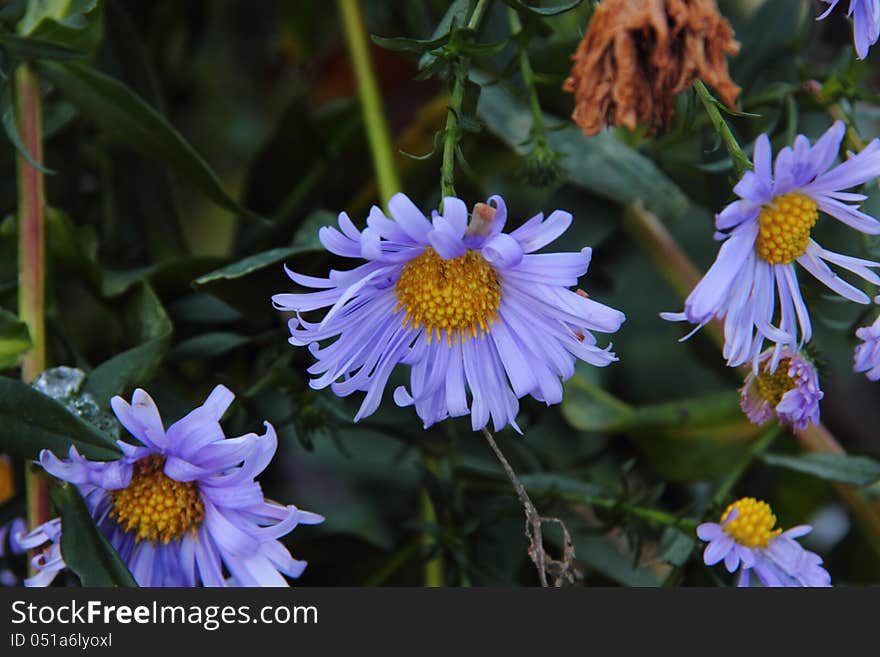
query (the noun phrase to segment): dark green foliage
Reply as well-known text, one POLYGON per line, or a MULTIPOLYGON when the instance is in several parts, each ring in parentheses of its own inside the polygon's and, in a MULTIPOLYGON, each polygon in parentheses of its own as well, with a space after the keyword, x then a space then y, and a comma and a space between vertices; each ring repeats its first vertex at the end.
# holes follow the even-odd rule
MULTIPOLYGON (((44 448, 64 455, 71 444, 92 459, 115 459, 120 452, 111 438, 18 380, 20 358, 31 340, 17 313, 16 155, 23 152, 9 80, 26 61, 43 80, 48 247, 48 362, 87 370, 85 389, 106 409, 112 396, 144 387, 158 401, 166 426, 199 404, 221 382, 238 396, 222 424, 231 438, 273 424, 279 436, 279 452, 260 481, 267 497, 326 515, 324 525, 299 528, 285 540, 308 565, 303 585, 421 585, 427 559, 440 555, 448 585, 535 584, 519 501, 483 439, 464 417, 424 430, 413 410, 396 408, 390 392, 406 378, 396 371, 377 414, 352 424, 359 400, 309 388, 310 352, 287 344, 287 320, 270 305, 274 293, 299 291, 282 266, 313 276, 355 266, 326 252, 316 236, 344 210, 361 229, 372 204, 380 204, 347 54, 332 3, 284 3, 73 0, 63 16, 25 16, 24 1, 0 6, 0 110, 6 135, 0 162, 0 280, 0 451, 14 454, 19 471, 44 448), (425 517, 422 494, 430 498, 437 518, 425 517)), ((478 31, 467 27, 474 1, 389 3, 364 1, 379 83, 397 149, 420 157, 396 159, 406 192, 427 214, 438 205, 448 89, 460 78, 464 95, 457 116, 456 191, 470 205, 500 193, 508 204, 510 230, 539 212, 568 209, 575 221, 553 251, 594 250, 582 287, 594 298, 624 311, 628 319, 612 342, 621 361, 603 369, 579 365, 558 408, 523 399, 519 421, 524 437, 506 429, 496 437, 543 515, 563 518, 572 534, 578 571, 588 585, 711 585, 693 529, 740 495, 766 498, 789 527, 840 504, 831 482, 853 484, 877 498, 879 386, 851 373, 854 328, 874 320, 862 307, 830 301, 806 275, 800 280, 814 317, 815 346, 826 388, 822 418, 853 456, 802 454, 786 435, 750 464, 723 500, 712 497, 764 430, 749 424, 739 407, 740 373, 726 367, 716 347, 702 333, 679 345, 686 328, 659 320, 659 312, 680 310, 682 302, 622 225, 624 210, 638 201, 660 219, 702 271, 715 259, 712 218, 731 200, 732 165, 693 93, 682 94, 673 127, 654 138, 612 129, 587 140, 569 121, 572 99, 560 90, 595 2, 494 1, 478 31), (530 55, 546 130, 538 136, 519 64, 521 48, 530 55), (513 36, 508 21, 513 10, 524 27, 513 36)), ((828 23, 813 25, 814 6, 800 0, 769 0, 753 11, 733 0, 719 3, 733 23, 743 51, 731 61, 732 78, 744 88, 740 111, 724 114, 747 152, 763 130, 781 147, 799 132, 814 138, 828 127, 827 103, 838 101, 866 139, 879 134, 877 52, 859 64, 828 23), (812 79, 825 84, 819 98, 804 85, 812 79)), ((85 585, 129 585, 130 575, 94 527, 74 486, 53 487, 53 500, 64 521, 64 558, 85 585)), ((851 514, 852 528, 816 548, 834 568, 835 583, 877 584, 879 569, 861 566, 875 549, 851 514)), ((862 257, 877 257, 878 247, 821 219, 816 229, 825 245, 862 257)), ((547 529, 548 550, 559 557, 562 537, 547 529)), ((866 211, 880 212, 880 194, 872 184, 866 211)), ((21 497, 0 509, 21 512, 21 497)))

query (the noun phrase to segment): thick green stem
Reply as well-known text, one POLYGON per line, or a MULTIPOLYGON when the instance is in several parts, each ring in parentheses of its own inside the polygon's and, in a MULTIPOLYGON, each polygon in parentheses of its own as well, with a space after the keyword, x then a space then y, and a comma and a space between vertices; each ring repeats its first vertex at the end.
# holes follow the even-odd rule
MULTIPOLYGON (((24 382, 31 384, 46 367, 45 325, 45 206, 43 174, 20 154, 17 158, 19 220, 19 316, 29 329, 32 346, 24 356, 21 375, 24 382)), ((42 165, 42 115, 38 78, 29 66, 21 65, 15 73, 15 91, 20 134, 23 144, 35 162, 42 165)), ((49 498, 46 478, 42 474, 28 467, 26 475, 27 510, 28 524, 31 529, 49 519, 49 498)))
POLYGON ((359 0, 336 0, 343 23, 345 36, 357 83, 358 92, 382 201, 386 204, 393 195, 402 189, 394 163, 394 151, 377 81, 369 52, 367 31, 364 24, 359 0))
MULTIPOLYGON (((461 111, 470 62, 470 57, 462 56, 458 63, 443 138, 443 156, 441 168, 441 193, 442 197, 455 196, 454 179, 454 168, 456 151, 458 143, 459 118, 461 111)), ((489 4, 489 0, 478 0, 466 28, 473 30, 477 30, 489 4)))
POLYGON ((733 162, 735 170, 738 176, 742 176, 747 171, 753 168, 750 160, 744 152, 732 132, 729 125, 720 113, 718 102, 706 87, 702 81, 696 80, 694 87, 698 94, 716 131, 720 135, 733 162))

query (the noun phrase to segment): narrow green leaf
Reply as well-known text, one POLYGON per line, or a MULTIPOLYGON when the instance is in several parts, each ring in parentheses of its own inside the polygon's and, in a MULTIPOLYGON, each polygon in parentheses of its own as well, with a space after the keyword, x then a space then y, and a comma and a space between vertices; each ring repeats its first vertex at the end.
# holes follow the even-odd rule
POLYGON ((217 176, 202 157, 166 119, 150 105, 119 81, 87 66, 71 63, 65 65, 46 63, 40 67, 44 76, 56 85, 63 94, 90 120, 111 136, 142 154, 170 167, 200 189, 219 206, 250 219, 268 223, 268 220, 246 209, 226 193, 217 176))
POLYGON ((293 245, 295 246, 276 248, 250 256, 217 270, 208 273, 194 280, 194 286, 202 286, 215 281, 241 278, 261 269, 278 264, 291 257, 317 251, 316 247, 309 245, 293 245))
POLYGON ((81 59, 87 54, 83 51, 70 48, 48 41, 0 32, 0 47, 10 56, 17 59, 26 61, 37 60, 66 60, 81 59))
POLYGON ((377 45, 387 50, 398 51, 427 52, 445 44, 449 39, 449 33, 438 38, 426 40, 402 37, 383 37, 375 35, 371 35, 372 41, 377 45))
POLYGON ((531 5, 527 4, 521 0, 503 0, 503 2, 514 9, 540 17, 556 16, 571 10, 579 6, 583 0, 574 0, 564 4, 545 7, 531 5))
POLYGON ((845 483, 861 486, 867 486, 880 480, 880 462, 867 457, 825 453, 813 453, 800 455, 765 454, 761 457, 763 462, 770 466, 780 467, 812 475, 825 480, 845 483))
POLYGON ((251 342, 251 337, 235 333, 225 332, 211 332, 199 335, 179 343, 169 352, 169 358, 176 359, 205 359, 221 355, 251 342))
POLYGON ((158 367, 168 348, 172 332, 172 325, 156 294, 147 283, 142 283, 131 299, 126 314, 136 322, 136 328, 141 340, 140 344, 112 357, 94 369, 88 376, 85 387, 85 391, 92 393, 100 406, 106 407, 113 396, 119 394, 126 388, 143 384, 150 379, 158 367))
MULTIPOLYGON (((432 35, 431 39, 438 39, 442 37, 449 37, 454 25, 466 25, 470 9, 470 0, 454 0, 449 6, 446 12, 432 35)), ((426 52, 421 57, 419 61, 419 70, 423 71, 430 66, 436 61, 437 57, 430 52, 426 52)))
POLYGON ((58 509, 62 520, 61 553, 66 564, 79 578, 84 587, 137 587, 137 583, 116 551, 96 526, 81 495, 72 484, 52 487, 51 494, 53 502, 58 509))
POLYGON ((71 445, 75 446, 80 453, 90 458, 100 460, 111 460, 119 457, 120 452, 112 438, 70 412, 61 404, 16 379, 0 378, 0 451, 14 454, 26 459, 36 459, 41 449, 48 449, 59 455, 66 455, 71 445))
POLYGON ((18 365, 20 356, 32 345, 27 325, 20 321, 17 316, 5 310, 0 307, 0 370, 18 365))

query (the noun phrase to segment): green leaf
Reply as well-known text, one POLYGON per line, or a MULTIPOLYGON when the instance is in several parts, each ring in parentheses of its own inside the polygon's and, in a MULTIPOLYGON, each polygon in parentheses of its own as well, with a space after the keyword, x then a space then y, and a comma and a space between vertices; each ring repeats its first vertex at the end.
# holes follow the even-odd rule
MULTIPOLYGON (((681 218, 690 203, 680 188, 649 159, 618 140, 610 130, 587 139, 574 125, 570 124, 561 129, 550 132, 548 136, 551 149, 564 156, 558 161, 570 183, 588 190, 623 207, 639 199, 655 213, 665 220, 681 218)), ((532 121, 531 111, 499 85, 487 85, 489 78, 483 73, 473 73, 471 77, 483 87, 477 111, 486 127, 520 155, 527 155, 532 121)), ((545 119, 549 126, 557 121, 549 116, 545 119)))
POLYGON ((102 31, 102 0, 30 0, 27 4, 27 11, 18 26, 19 34, 41 41, 48 42, 73 50, 93 51, 100 43, 102 31))
POLYGON ((72 63, 65 65, 47 63, 41 66, 41 72, 79 109, 82 114, 114 138, 128 145, 143 155, 170 167, 200 189, 219 206, 253 220, 264 222, 268 221, 243 207, 225 192, 216 174, 202 157, 166 119, 150 105, 119 81, 87 66, 72 63))
POLYGON ((176 359, 205 359, 221 355, 251 342, 252 337, 230 332, 209 332, 183 341, 176 345, 169 353, 169 358, 176 359))
POLYGON ((618 425, 634 412, 633 408, 591 382, 585 377, 577 373, 566 384, 566 394, 563 399, 562 410, 563 417, 574 427, 583 431, 604 431, 618 425))
MULTIPOLYGON (((470 0, 454 0, 449 6, 446 12, 432 35, 432 39, 448 38, 455 25, 466 25, 470 9, 470 0)), ((421 57, 419 61, 419 70, 424 70, 433 64, 437 58, 432 52, 426 52, 421 57)))
POLYGON ((634 565, 632 557, 622 553, 618 547, 608 537, 582 533, 575 536, 574 542, 577 547, 577 554, 578 558, 592 568, 600 572, 607 577, 625 586, 638 587, 658 587, 662 584, 658 577, 647 568, 634 565))
POLYGON ((576 0, 560 5, 545 7, 529 5, 521 0, 502 0, 505 4, 519 11, 531 14, 540 17, 545 17, 558 15, 571 10, 579 6, 584 0, 576 0))
POLYGON ((70 48, 48 41, 9 34, 0 32, 0 47, 10 56, 16 59, 25 61, 36 60, 64 60, 81 59, 87 54, 82 51, 70 48))
POLYGON ((88 376, 85 387, 85 391, 92 393, 100 406, 106 407, 113 396, 119 394, 126 388, 143 384, 150 379, 158 367, 168 348, 172 332, 172 325, 161 303, 150 285, 143 282, 132 296, 124 315, 134 321, 133 333, 142 341, 136 346, 112 357, 94 369, 88 376))
POLYGON ((96 287, 100 285, 102 274, 98 260, 98 239, 92 226, 77 226, 66 213, 53 207, 46 207, 46 234, 47 246, 56 274, 61 270, 65 272, 72 271, 79 273, 91 284, 96 287))
POLYGON ((520 475, 520 481, 527 490, 534 495, 541 494, 560 494, 585 498, 583 503, 588 503, 589 497, 607 494, 607 490, 596 484, 584 481, 561 474, 549 473, 537 473, 520 475))
POLYGON ((279 264, 291 257, 307 253, 312 253, 318 250, 315 246, 307 245, 293 245, 295 246, 276 248, 250 256, 219 269, 208 273, 194 280, 194 286, 203 286, 216 281, 241 278, 261 269, 279 264))
POLYGON ((450 34, 446 34, 438 38, 426 40, 402 37, 383 37, 375 35, 371 35, 371 39, 377 45, 387 50, 398 51, 424 52, 432 50, 443 45, 449 41, 450 34))
POLYGON ((97 528, 82 497, 74 485, 67 484, 51 488, 52 501, 58 509, 62 520, 61 551, 65 563, 79 578, 84 587, 137 587, 137 583, 118 554, 106 538, 97 528))
POLYGON ((61 404, 28 385, 6 377, 0 379, 0 450, 31 460, 37 459, 41 449, 49 449, 57 455, 66 455, 71 445, 75 446, 80 453, 91 459, 108 460, 119 458, 120 452, 112 438, 70 412, 61 404))
POLYGON ((825 480, 845 483, 861 486, 867 486, 880 480, 880 462, 867 457, 825 453, 812 453, 800 455, 764 454, 761 458, 764 463, 771 466, 780 467, 812 475, 825 480))
POLYGON ((739 405, 739 395, 734 391, 726 391, 670 402, 633 407, 623 402, 591 382, 579 371, 566 384, 566 393, 562 406, 563 417, 574 427, 581 430, 623 433, 639 446, 642 455, 662 476, 675 481, 691 481, 715 478, 728 470, 730 463, 743 454, 758 431, 744 416, 739 405))
POLYGON ((27 325, 20 321, 17 316, 5 310, 0 307, 0 369, 17 366, 21 355, 32 345, 27 325))

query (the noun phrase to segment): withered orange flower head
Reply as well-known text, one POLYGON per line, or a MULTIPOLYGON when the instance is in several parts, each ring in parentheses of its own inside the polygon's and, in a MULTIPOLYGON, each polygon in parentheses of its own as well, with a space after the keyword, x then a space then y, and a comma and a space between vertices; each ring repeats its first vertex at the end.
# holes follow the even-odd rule
POLYGON ((670 125, 675 97, 699 78, 709 84, 729 107, 733 107, 741 89, 730 79, 725 55, 734 55, 740 50, 730 25, 719 13, 715 0, 603 0, 594 13, 587 32, 574 55, 572 71, 563 88, 574 93, 576 104, 572 118, 587 136, 596 134, 608 125, 623 126, 631 130, 644 123, 653 134, 657 127, 670 125))

